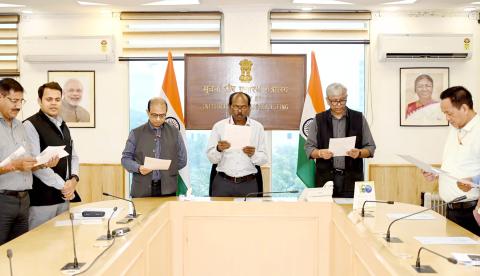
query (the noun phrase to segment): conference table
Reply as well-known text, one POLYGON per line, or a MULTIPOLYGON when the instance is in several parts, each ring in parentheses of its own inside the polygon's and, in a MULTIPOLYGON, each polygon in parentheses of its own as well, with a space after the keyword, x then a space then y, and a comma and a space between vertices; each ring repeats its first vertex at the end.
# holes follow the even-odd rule
MULTIPOLYGON (((312 275, 412 275, 419 274, 411 267, 416 263, 417 251, 422 245, 416 240, 415 236, 469 237, 478 242, 480 238, 430 210, 435 219, 425 220, 405 220, 396 222, 391 229, 391 235, 401 239, 403 243, 387 243, 384 238, 390 220, 386 215, 393 213, 408 213, 422 210, 421 206, 399 203, 393 205, 377 204, 368 212, 373 217, 361 217, 358 211, 352 211, 352 205, 327 202, 304 202, 280 199, 271 201, 264 201, 260 198, 245 202, 228 198, 196 198, 188 202, 175 197, 134 199, 137 210, 141 215, 128 224, 117 224, 129 211, 128 202, 120 200, 103 201, 72 207, 71 212, 75 213, 92 208, 120 208, 110 222, 111 229, 128 226, 132 230, 125 235, 108 241, 97 241, 96 238, 107 233, 107 219, 90 221, 76 220, 74 227, 78 262, 85 263, 80 271, 88 270, 80 275, 164 275, 168 276, 185 275, 191 276, 238 275, 307 276, 312 275)), ((13 275, 64 275, 59 269, 73 260, 72 229, 68 214, 64 213, 12 241, 1 246, 0 275, 10 275, 9 262, 5 253, 9 249, 13 251, 12 263, 13 275)), ((480 267, 453 264, 429 252, 421 251, 421 265, 430 265, 440 275, 480 275, 480 267)), ((453 252, 480 254, 480 244, 471 245, 430 245, 424 246, 449 258, 453 252)))

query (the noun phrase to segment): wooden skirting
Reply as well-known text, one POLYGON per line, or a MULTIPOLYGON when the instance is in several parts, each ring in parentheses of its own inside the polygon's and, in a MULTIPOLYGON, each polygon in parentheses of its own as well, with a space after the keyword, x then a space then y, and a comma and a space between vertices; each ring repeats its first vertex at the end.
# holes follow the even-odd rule
POLYGON ((425 180, 420 169, 412 165, 400 164, 369 164, 369 180, 375 182, 376 198, 380 200, 392 200, 397 202, 401 202, 419 205, 421 204, 421 192, 438 192, 438 181, 430 182, 425 180))
POLYGON ((77 187, 77 191, 80 195, 82 199, 82 203, 94 202, 108 199, 110 199, 102 195, 102 192, 106 192, 117 196, 124 197, 124 191, 125 171, 121 165, 122 164, 80 164, 80 182, 77 187))

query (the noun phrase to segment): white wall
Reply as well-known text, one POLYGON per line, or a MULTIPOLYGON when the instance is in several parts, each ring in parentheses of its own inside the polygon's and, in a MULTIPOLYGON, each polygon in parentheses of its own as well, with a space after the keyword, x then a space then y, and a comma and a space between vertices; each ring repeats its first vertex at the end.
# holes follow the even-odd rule
MULTIPOLYGON (((440 163, 443 145, 448 127, 421 128, 399 127, 399 68, 411 66, 443 66, 450 67, 450 85, 464 85, 474 93, 475 106, 478 110, 480 97, 477 91, 480 87, 479 74, 480 47, 475 44, 476 38, 480 33, 476 18, 469 18, 465 15, 415 16, 374 13, 371 25, 370 68, 370 81, 369 100, 368 117, 371 121, 371 129, 377 145, 377 153, 372 163, 404 163, 393 154, 401 152, 411 153, 428 162, 440 163), (462 62, 416 63, 379 62, 377 58, 376 40, 379 33, 474 33, 474 52, 472 61, 462 62)), ((128 134, 128 66, 126 62, 120 62, 97 64, 35 64, 20 62, 21 75, 20 80, 27 91, 26 97, 28 101, 23 112, 23 117, 31 116, 38 108, 36 93, 37 87, 47 81, 47 70, 96 70, 96 128, 86 129, 73 129, 72 132, 82 163, 119 163, 121 152, 128 134)), ((223 51, 231 53, 270 53, 269 34, 268 7, 255 6, 227 6, 218 8, 224 13, 223 51)), ((23 16, 20 25, 20 45, 22 36, 43 35, 115 35, 117 45, 117 57, 120 53, 119 22, 118 16, 87 15, 58 15, 53 14, 40 16, 31 15, 27 17, 23 16)))
POLYGON ((399 67, 450 67, 450 86, 463 85, 473 93, 476 110, 480 106, 478 94, 479 84, 479 74, 480 46, 475 44, 479 33, 479 29, 476 18, 470 18, 464 14, 448 14, 435 16, 427 15, 423 16, 415 15, 409 16, 405 14, 382 14, 374 13, 371 25, 370 69, 371 77, 370 103, 372 107, 369 116, 371 120, 371 129, 377 145, 377 151, 372 163, 406 163, 394 154, 399 153, 409 153, 427 162, 434 163, 441 163, 441 159, 443 147, 449 127, 400 127, 399 118, 400 109, 399 88, 399 67), (379 33, 474 33, 474 47, 473 57, 471 61, 449 62, 379 62, 376 44, 379 33))
MULTIPOLYGON (((20 81, 26 90, 27 103, 23 111, 23 117, 26 118, 36 112, 39 108, 37 102, 37 88, 47 81, 47 70, 95 70, 95 92, 96 128, 75 128, 71 129, 73 139, 81 163, 120 163, 121 154, 128 134, 129 111, 128 100, 128 67, 126 62, 115 61, 114 63, 61 63, 41 64, 24 62, 20 55, 20 81)), ((21 50, 22 37, 29 36, 52 35, 114 35, 118 36, 119 32, 118 23, 118 18, 99 14, 91 15, 50 15, 39 15, 23 16, 20 25, 20 54, 21 50)), ((117 49, 121 49, 117 38, 116 43, 117 49)), ((72 47, 79 47, 79 45, 72 45, 72 47)))

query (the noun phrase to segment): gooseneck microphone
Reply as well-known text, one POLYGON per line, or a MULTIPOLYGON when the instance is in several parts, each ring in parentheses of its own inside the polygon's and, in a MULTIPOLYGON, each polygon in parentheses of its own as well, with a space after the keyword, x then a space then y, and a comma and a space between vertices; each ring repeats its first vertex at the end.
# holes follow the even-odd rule
POLYGON ((86 263, 79 263, 77 259, 76 248, 75 236, 74 231, 74 215, 75 214, 71 213, 68 215, 70 216, 71 226, 72 235, 73 247, 74 259, 73 263, 68 263, 60 270, 65 271, 77 271, 86 263))
POLYGON ((12 261, 13 253, 11 249, 7 249, 7 256, 9 260, 10 276, 13 276, 12 261))
POLYGON ((111 215, 108 220, 107 227, 107 240, 111 240, 112 238, 111 232, 110 229, 110 221, 113 216, 113 215, 117 210, 119 208, 115 207, 114 206, 113 211, 111 215))
POLYGON ((368 202, 382 203, 389 204, 394 204, 394 201, 387 201, 371 200, 367 200, 365 201, 364 202, 362 206, 361 213, 362 218, 363 217, 365 217, 365 204, 368 202))
MULTIPOLYGON (((391 242, 390 233, 390 229, 393 223, 395 223, 395 222, 424 212, 443 206, 448 204, 457 202, 463 200, 467 198, 464 194, 463 196, 458 197, 448 202, 443 203, 438 205, 433 206, 430 208, 424 209, 420 211, 416 212, 410 214, 396 219, 392 221, 389 225, 387 230, 385 239, 387 242, 391 242)), ((396 242, 401 242, 397 237, 396 242)))
POLYGON ((103 195, 108 196, 119 199, 130 202, 132 204, 133 208, 132 214, 130 214, 126 217, 129 218, 138 218, 136 217, 140 216, 140 212, 137 216, 136 208, 134 202, 131 200, 130 200, 120 197, 104 192, 102 192, 103 195))
POLYGON ((280 191, 262 192, 255 192, 249 193, 245 196, 244 201, 247 201, 247 198, 250 197, 258 195, 262 195, 273 194, 292 193, 297 193, 300 191, 296 190, 291 190, 289 191, 280 191))
POLYGON ((440 257, 445 259, 451 263, 453 264, 457 264, 457 260, 455 258, 451 257, 447 257, 434 251, 424 247, 420 247, 417 254, 416 264, 411 266, 418 272, 429 273, 435 273, 435 271, 431 266, 425 265, 421 265, 420 260, 420 253, 422 250, 422 249, 432 253, 440 257))

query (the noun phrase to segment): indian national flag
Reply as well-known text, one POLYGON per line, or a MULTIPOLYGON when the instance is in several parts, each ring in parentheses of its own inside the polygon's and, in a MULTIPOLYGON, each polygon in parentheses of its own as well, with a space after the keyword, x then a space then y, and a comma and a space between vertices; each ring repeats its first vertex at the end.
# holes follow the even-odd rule
POLYGON ((304 150, 304 146, 307 140, 309 127, 317 113, 325 111, 324 98, 323 100, 322 88, 314 52, 311 52, 311 73, 308 88, 308 92, 305 99, 299 130, 299 139, 297 165, 297 175, 303 182, 309 188, 315 187, 315 162, 306 155, 304 150))
MULTIPOLYGON (((176 78, 174 70, 172 56, 169 50, 168 57, 168 62, 162 86, 161 97, 167 101, 168 107, 166 122, 178 128, 186 145, 186 136, 185 123, 180 100, 176 78)), ((191 195, 191 187, 190 182, 188 165, 179 172, 177 195, 183 194, 188 196, 191 195)))

